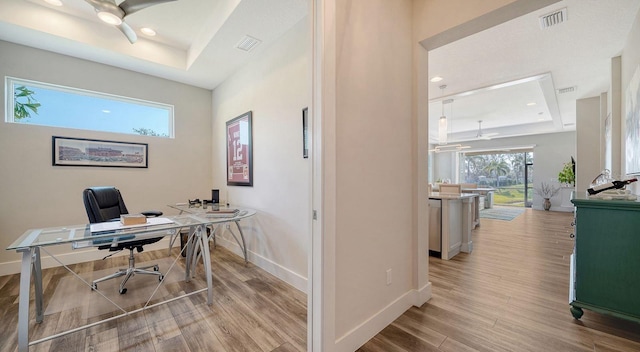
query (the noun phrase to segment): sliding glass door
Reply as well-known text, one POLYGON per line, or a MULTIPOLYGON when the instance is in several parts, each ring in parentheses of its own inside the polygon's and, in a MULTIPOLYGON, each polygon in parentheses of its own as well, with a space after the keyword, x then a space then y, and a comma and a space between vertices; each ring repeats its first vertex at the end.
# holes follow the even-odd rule
POLYGON ((532 196, 532 189, 533 153, 531 149, 521 149, 514 151, 494 151, 468 152, 460 155, 460 183, 471 183, 476 184, 478 188, 494 188, 494 205, 513 206, 522 207, 531 206, 532 196))

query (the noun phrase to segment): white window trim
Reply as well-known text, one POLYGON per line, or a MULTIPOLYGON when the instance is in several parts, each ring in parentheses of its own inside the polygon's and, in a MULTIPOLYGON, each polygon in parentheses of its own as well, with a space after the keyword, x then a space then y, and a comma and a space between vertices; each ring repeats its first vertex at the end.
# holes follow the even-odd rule
MULTIPOLYGON (((5 76, 5 98, 6 106, 5 121, 8 123, 15 123, 14 108, 14 91, 16 86, 29 86, 52 90, 55 90, 67 93, 117 101, 122 102, 146 106, 155 108, 166 109, 169 113, 168 130, 169 136, 163 138, 175 138, 175 129, 174 106, 172 105, 112 94, 70 87, 18 78, 5 76)), ((101 132, 137 135, 134 133, 126 133, 98 130, 90 130, 101 132)), ((75 129, 68 127, 56 127, 60 128, 75 129)))

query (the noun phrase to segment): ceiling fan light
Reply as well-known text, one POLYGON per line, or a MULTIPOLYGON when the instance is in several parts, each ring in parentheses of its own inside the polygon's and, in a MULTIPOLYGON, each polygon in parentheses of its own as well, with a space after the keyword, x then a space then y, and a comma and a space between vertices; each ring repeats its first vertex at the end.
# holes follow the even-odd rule
POLYGON ((61 0, 43 0, 47 3, 54 6, 62 6, 63 4, 61 0))
POLYGON ((122 19, 119 17, 110 12, 102 11, 98 11, 97 15, 102 21, 111 25, 118 25, 122 24, 122 19))
POLYGON ((144 34, 148 36, 155 36, 157 34, 156 31, 151 28, 145 27, 144 27, 139 30, 144 34))

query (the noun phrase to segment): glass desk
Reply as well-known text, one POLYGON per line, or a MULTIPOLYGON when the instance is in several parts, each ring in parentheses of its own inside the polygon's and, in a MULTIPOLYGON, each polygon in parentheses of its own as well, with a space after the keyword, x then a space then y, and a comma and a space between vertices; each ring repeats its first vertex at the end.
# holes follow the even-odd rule
MULTIPOLYGON (((207 304, 212 305, 212 277, 210 255, 206 250, 196 252, 197 248, 206 248, 209 239, 205 230, 207 226, 233 221, 255 214, 249 212, 237 218, 218 218, 192 213, 177 216, 161 217, 170 221, 169 223, 153 225, 148 224, 92 233, 88 224, 27 230, 24 234, 14 241, 7 249, 22 253, 18 321, 18 343, 19 351, 28 351, 30 346, 97 325, 101 323, 139 312, 176 299, 207 291, 207 304), (187 253, 186 258, 185 281, 189 281, 195 271, 196 258, 202 257, 206 277, 207 287, 157 303, 149 304, 154 295, 164 280, 159 282, 145 305, 141 308, 127 311, 119 306, 98 290, 91 290, 91 285, 46 249, 52 246, 68 245, 75 249, 101 245, 109 241, 123 242, 155 237, 173 236, 185 228, 189 228, 188 243, 185 249, 187 253), (34 341, 29 342, 29 310, 31 277, 33 274, 36 311, 36 322, 41 323, 44 317, 43 310, 43 287, 42 283, 41 250, 83 282, 88 286, 87 292, 100 294, 124 313, 106 319, 62 332, 34 341)), ((177 257, 169 269, 169 272, 180 256, 177 257)))
MULTIPOLYGON (((216 220, 210 223, 210 232, 209 239, 212 239, 215 247, 216 233, 220 225, 233 222, 239 233, 239 238, 231 227, 227 226, 227 229, 232 235, 242 251, 246 264, 248 263, 247 250, 244 235, 241 227, 239 223, 242 219, 250 217, 256 214, 256 211, 251 209, 233 206, 226 206, 215 204, 210 204, 206 206, 189 206, 186 202, 173 205, 168 205, 169 207, 180 211, 181 215, 185 213, 191 214, 208 219, 216 220), (237 209, 237 213, 232 214, 220 213, 226 210, 232 210, 237 209)), ((200 258, 198 256, 193 257, 194 263, 200 258)), ((196 253, 198 253, 199 245, 200 244, 196 243, 196 253)))

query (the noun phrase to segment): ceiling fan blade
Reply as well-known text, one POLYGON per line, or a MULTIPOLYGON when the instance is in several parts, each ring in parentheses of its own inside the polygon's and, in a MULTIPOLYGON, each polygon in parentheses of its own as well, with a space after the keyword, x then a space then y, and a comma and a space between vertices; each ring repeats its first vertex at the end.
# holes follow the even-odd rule
POLYGON ((84 1, 88 3, 96 10, 102 10, 105 6, 105 4, 108 5, 111 3, 117 6, 115 2, 115 0, 86 0, 84 1))
POLYGON ((141 10, 148 7, 159 4, 169 2, 176 1, 178 0, 126 0, 119 5, 119 6, 124 12, 126 16, 141 10))
POLYGON ((127 38, 130 42, 132 44, 134 44, 137 40, 137 36, 135 32, 129 25, 124 22, 120 23, 122 24, 116 26, 127 38))

